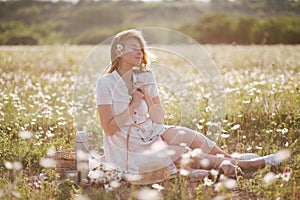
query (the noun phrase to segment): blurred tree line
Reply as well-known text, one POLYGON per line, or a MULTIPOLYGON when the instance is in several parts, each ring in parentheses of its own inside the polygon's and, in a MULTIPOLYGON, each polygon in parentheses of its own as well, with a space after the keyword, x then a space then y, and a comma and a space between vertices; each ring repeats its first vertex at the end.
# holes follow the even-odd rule
POLYGON ((160 27, 171 28, 185 33, 201 43, 271 44, 281 43, 286 44, 300 44, 300 1, 294 0, 211 0, 211 3, 198 2, 191 0, 178 1, 180 0, 145 3, 147 2, 125 0, 115 1, 101 0, 97 1, 87 0, 80 0, 77 4, 61 1, 53 2, 29 0, 9 0, 5 2, 0 2, 0 45, 13 45, 24 44, 33 45, 56 44, 98 44, 110 36, 124 29, 149 26, 156 26, 160 27))
POLYGON ((284 16, 267 18, 261 19, 262 18, 246 17, 238 17, 238 18, 222 14, 218 14, 214 15, 206 16, 200 18, 194 23, 185 25, 180 29, 184 32, 192 37, 196 40, 201 43, 214 43, 212 44, 222 43, 253 44, 275 44, 279 43, 286 44, 300 44, 300 21, 299 17, 284 16))

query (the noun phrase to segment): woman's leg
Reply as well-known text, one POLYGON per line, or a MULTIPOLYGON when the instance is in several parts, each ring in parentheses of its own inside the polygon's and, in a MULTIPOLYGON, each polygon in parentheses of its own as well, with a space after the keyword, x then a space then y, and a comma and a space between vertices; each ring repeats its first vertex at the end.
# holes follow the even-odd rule
POLYGON ((228 158, 231 158, 231 155, 225 152, 213 142, 205 136, 202 134, 193 130, 183 127, 178 126, 176 127, 172 127, 166 130, 162 135, 162 139, 169 144, 174 145, 181 145, 185 144, 187 146, 192 149, 199 148, 205 153, 214 155, 221 154, 228 158))
POLYGON ((232 164, 238 166, 242 169, 247 170, 256 170, 265 167, 265 162, 263 158, 252 160, 240 160, 223 157, 216 156, 214 155, 209 155, 209 154, 202 157, 195 157, 191 158, 192 160, 191 164, 192 162, 191 168, 198 169, 207 169, 207 170, 219 168, 220 166, 224 161, 228 161, 232 164))
POLYGON ((258 158, 250 160, 240 160, 235 158, 231 158, 231 155, 226 153, 221 149, 213 142, 200 133, 184 127, 173 127, 166 130, 162 135, 162 139, 166 142, 171 145, 180 145, 184 144, 188 147, 192 149, 199 148, 202 150, 203 154, 202 155, 191 159, 197 159, 193 163, 197 169, 209 169, 218 168, 222 162, 226 160, 230 161, 233 165, 237 165, 242 169, 248 169, 250 170, 262 168, 267 165, 279 165, 281 162, 277 160, 273 154, 258 158), (216 154, 222 154, 225 156, 220 156, 216 154))

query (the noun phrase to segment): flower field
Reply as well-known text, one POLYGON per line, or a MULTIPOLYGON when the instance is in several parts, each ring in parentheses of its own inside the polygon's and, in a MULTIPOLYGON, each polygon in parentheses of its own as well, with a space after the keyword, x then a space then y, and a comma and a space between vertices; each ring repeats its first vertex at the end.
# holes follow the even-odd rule
MULTIPOLYGON (((93 104, 88 105, 73 97, 76 80, 81 65, 95 46, 62 46, 0 46, 0 53, 0 199, 158 199, 300 199, 300 46, 279 45, 269 46, 257 46, 205 45, 204 47, 216 65, 224 85, 225 111, 222 115, 222 128, 216 143, 228 152, 245 152, 263 155, 279 152, 285 159, 281 166, 274 168, 267 167, 255 172, 248 172, 234 180, 228 180, 216 183, 213 179, 194 180, 185 176, 180 176, 152 185, 131 185, 123 182, 97 186, 92 185, 84 186, 75 185, 71 180, 59 180, 55 172, 54 164, 45 156, 63 149, 74 148, 76 131, 79 123, 72 115, 82 108, 82 113, 92 118, 86 121, 91 148, 101 150, 101 132, 95 112, 93 93, 81 94, 93 104)), ((164 54, 157 57, 165 60, 164 64, 178 69, 178 77, 184 77, 189 81, 181 81, 169 72, 153 68, 155 76, 160 83, 159 90, 166 113, 166 124, 180 124, 194 129, 206 134, 212 123, 212 112, 211 95, 203 80, 194 74, 192 70, 185 70, 186 61, 164 54), (173 92, 170 88, 175 88, 173 92)), ((90 84, 94 88, 94 79, 85 79, 84 85, 90 84)))

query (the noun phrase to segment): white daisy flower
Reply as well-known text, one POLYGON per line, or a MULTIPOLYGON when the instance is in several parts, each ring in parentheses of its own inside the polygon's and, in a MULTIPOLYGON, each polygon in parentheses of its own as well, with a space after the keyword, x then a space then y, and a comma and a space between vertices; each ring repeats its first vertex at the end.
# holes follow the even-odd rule
POLYGON ((121 51, 122 49, 123 51, 123 45, 121 44, 117 44, 116 46, 117 50, 121 51))

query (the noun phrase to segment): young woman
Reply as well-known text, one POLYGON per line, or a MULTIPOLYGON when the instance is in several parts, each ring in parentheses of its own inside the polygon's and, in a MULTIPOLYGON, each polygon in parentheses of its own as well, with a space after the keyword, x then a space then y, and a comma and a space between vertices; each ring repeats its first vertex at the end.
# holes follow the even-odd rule
MULTIPOLYGON (((128 30, 120 33, 115 36, 111 44, 111 64, 105 76, 98 78, 96 94, 99 116, 104 133, 103 137, 104 147, 104 153, 106 161, 120 169, 128 171, 132 173, 142 173, 154 171, 163 168, 167 169, 171 173, 175 173, 177 169, 175 164, 179 161, 182 154, 188 149, 196 149, 196 156, 192 156, 194 161, 190 168, 207 169, 218 168, 225 159, 233 165, 244 169, 256 169, 261 168, 267 165, 278 165, 279 163, 273 154, 262 157, 255 155, 247 155, 239 159, 233 157, 229 154, 225 152, 212 141, 202 134, 185 127, 164 125, 164 111, 161 105, 160 99, 153 74, 147 70, 148 59, 148 55, 146 51, 146 43, 140 31, 136 30, 128 30), (254 159, 245 160, 247 156, 254 159)), ((232 171, 232 169, 223 168, 226 171, 232 171)))

